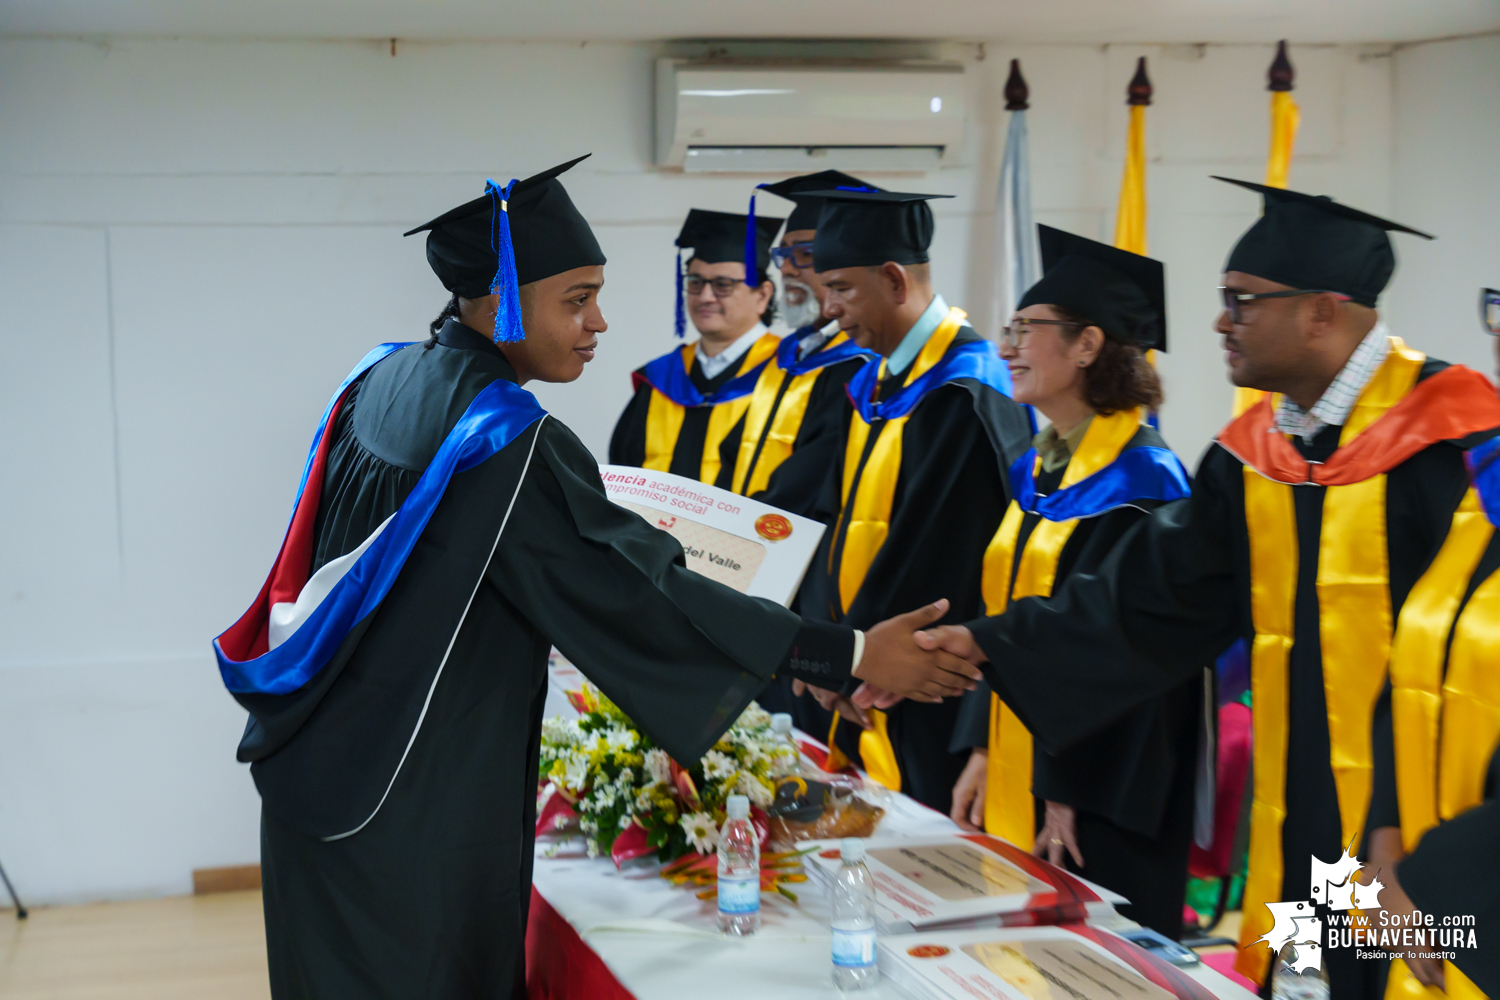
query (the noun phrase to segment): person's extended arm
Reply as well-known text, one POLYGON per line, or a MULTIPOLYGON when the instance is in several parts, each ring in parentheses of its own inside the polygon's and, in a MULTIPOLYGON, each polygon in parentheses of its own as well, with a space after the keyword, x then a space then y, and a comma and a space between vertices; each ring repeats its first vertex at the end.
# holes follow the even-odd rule
POLYGON ((1234 577, 1234 529, 1227 496, 1200 477, 1191 498, 1163 506, 1126 534, 1096 573, 1074 573, 1051 599, 1027 598, 1015 602, 1005 614, 929 631, 923 642, 985 665, 985 677, 1046 749, 1056 752, 1106 725, 1126 711, 1182 682, 1229 646, 1240 630, 1239 600, 1234 577))
MULTIPOLYGON (((606 498, 593 460, 565 427, 544 425, 528 472, 487 577, 546 636, 629 715, 655 735, 679 733, 660 742, 686 759, 697 759, 775 673, 782 670, 805 680, 836 685, 850 677, 857 639, 852 629, 805 621, 774 602, 747 597, 687 569, 677 541, 606 498)), ((945 670, 915 645, 910 631, 941 616, 942 609, 924 609, 866 631, 857 676, 912 688, 911 697, 929 700, 965 690, 975 682, 956 670, 969 670, 950 656, 945 670)))

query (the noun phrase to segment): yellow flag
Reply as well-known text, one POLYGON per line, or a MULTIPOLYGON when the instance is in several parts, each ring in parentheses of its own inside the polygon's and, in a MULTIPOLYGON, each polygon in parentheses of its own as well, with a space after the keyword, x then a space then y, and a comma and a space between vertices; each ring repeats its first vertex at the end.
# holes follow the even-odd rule
POLYGON ((1127 91, 1130 117, 1127 136, 1125 161, 1117 212, 1114 246, 1141 255, 1147 254, 1146 200, 1145 111, 1151 100, 1152 88, 1146 73, 1146 58, 1141 57, 1127 91))
MULTIPOLYGON (((1152 94, 1152 87, 1146 73, 1146 58, 1140 57, 1136 72, 1127 90, 1130 118, 1128 127, 1124 168, 1117 211, 1114 246, 1143 256, 1147 255, 1145 113, 1152 94)), ((1148 360, 1155 364, 1155 351, 1147 351, 1148 360)))

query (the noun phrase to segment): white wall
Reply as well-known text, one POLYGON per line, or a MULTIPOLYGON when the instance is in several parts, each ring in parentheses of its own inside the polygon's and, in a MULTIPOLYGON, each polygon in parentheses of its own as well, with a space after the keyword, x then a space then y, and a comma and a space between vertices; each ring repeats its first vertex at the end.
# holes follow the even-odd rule
POLYGON ((1495 340, 1484 333, 1479 323, 1478 294, 1481 287, 1500 288, 1500 34, 1399 48, 1395 56, 1395 135, 1391 208, 1394 218, 1439 237, 1429 245, 1413 237, 1397 237, 1401 262, 1386 306, 1407 337, 1436 356, 1474 367, 1495 377, 1495 340))
MULTIPOLYGON (((479 192, 485 175, 502 180, 593 150, 566 181, 610 258, 603 304, 613 326, 583 382, 537 393, 599 453, 627 393, 627 371, 670 346, 672 237, 688 205, 742 211, 752 179, 663 174, 650 167, 650 61, 663 48, 646 44, 401 44, 394 59, 387 43, 8 40, 0 40, 0 643, 0 855, 23 894, 43 901, 186 891, 191 868, 255 860, 257 797, 232 752, 244 717, 218 683, 208 641, 240 613, 262 579, 279 539, 312 424, 338 380, 372 343, 419 338, 446 297, 405 228, 479 192)), ((939 287, 990 329, 990 210, 1004 124, 1000 91, 1011 55, 1020 56, 1032 88, 1033 169, 1038 220, 1108 239, 1123 153, 1123 92, 1137 54, 1149 54, 1158 98, 1149 115, 1151 251, 1168 262, 1172 351, 1162 364, 1170 395, 1163 428, 1191 463, 1227 413, 1229 397, 1211 330, 1215 278, 1231 241, 1258 213, 1254 197, 1206 180, 1209 172, 1259 178, 1266 144, 1265 47, 1020 47, 944 45, 940 54, 969 62, 976 120, 962 165, 923 177, 884 177, 882 183, 958 195, 939 204, 935 262, 939 287)), ((1350 47, 1293 48, 1304 118, 1292 182, 1440 232, 1469 233, 1426 249, 1403 239, 1394 313, 1400 330, 1455 357, 1478 342, 1471 317, 1479 270, 1482 228, 1495 225, 1494 134, 1484 116, 1500 102, 1493 38, 1451 59, 1427 47, 1391 52, 1350 47), (1448 125, 1428 112, 1461 85, 1467 124, 1448 125)))

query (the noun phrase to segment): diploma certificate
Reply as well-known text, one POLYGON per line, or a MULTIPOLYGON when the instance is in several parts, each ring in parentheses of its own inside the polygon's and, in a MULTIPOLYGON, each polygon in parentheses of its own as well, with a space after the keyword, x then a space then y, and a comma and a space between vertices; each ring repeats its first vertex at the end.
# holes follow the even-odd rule
POLYGON ((671 534, 683 547, 687 567, 748 595, 768 598, 788 606, 795 595, 825 529, 822 524, 736 494, 680 476, 638 468, 606 465, 599 469, 609 499, 643 517, 648 523, 671 534))

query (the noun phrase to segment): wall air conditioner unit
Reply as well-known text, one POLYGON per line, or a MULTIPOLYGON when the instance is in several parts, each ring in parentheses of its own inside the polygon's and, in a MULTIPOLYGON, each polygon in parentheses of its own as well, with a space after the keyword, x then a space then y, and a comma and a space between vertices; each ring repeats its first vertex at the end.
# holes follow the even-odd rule
POLYGON ((964 69, 960 64, 928 62, 701 60, 662 58, 656 62, 656 165, 689 171, 778 172, 799 173, 831 168, 852 171, 924 171, 951 160, 965 137, 964 69))

